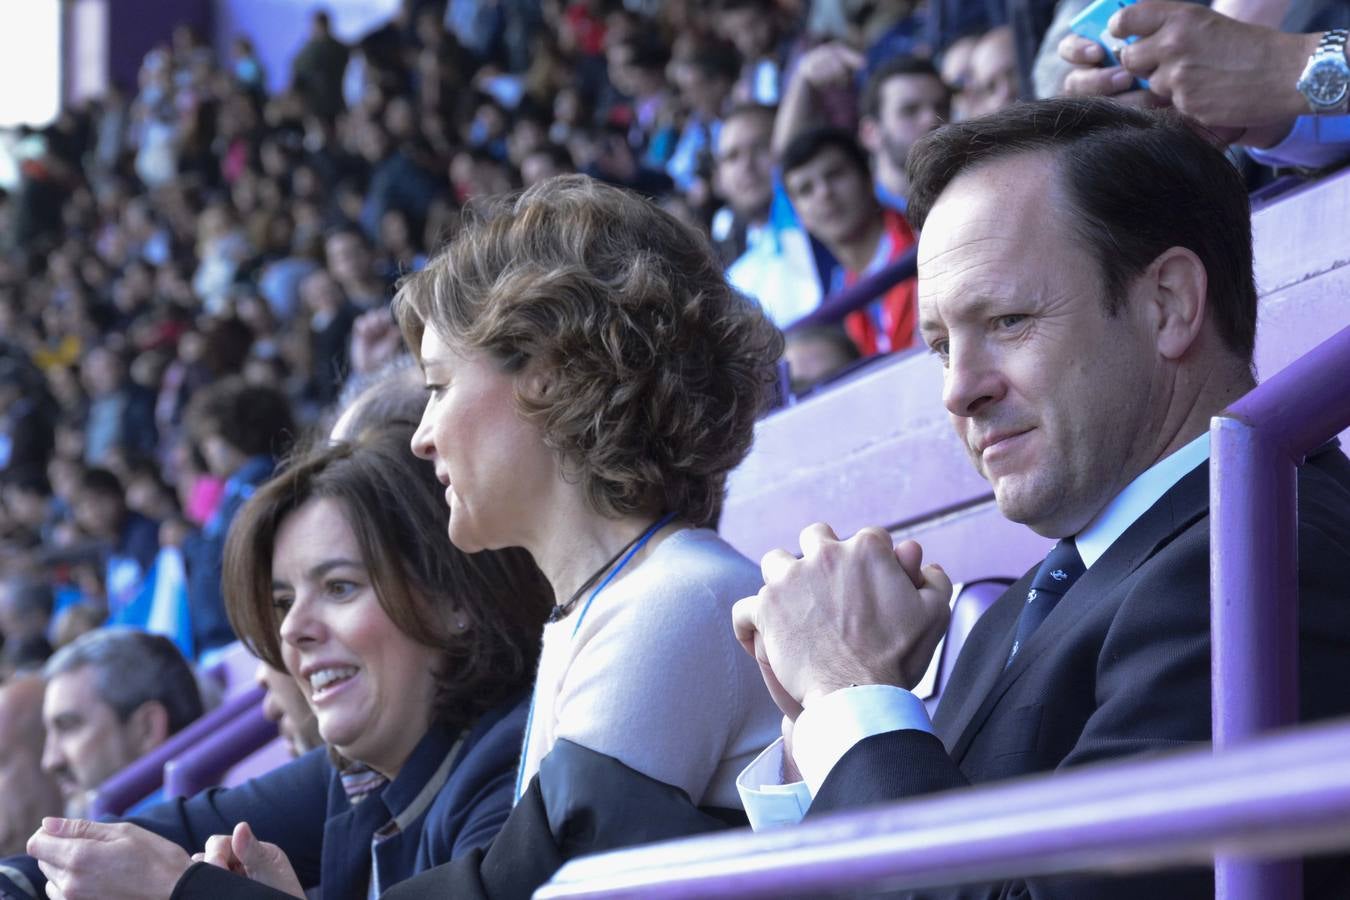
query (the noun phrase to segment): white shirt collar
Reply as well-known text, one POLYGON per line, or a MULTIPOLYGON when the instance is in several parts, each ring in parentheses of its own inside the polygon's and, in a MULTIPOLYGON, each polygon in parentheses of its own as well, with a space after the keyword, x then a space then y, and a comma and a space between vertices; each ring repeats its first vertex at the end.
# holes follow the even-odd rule
POLYGON ((1189 443, 1156 463, 1138 476, 1108 503, 1098 515, 1075 538, 1075 545, 1086 568, 1090 568, 1129 527, 1169 490, 1185 476, 1209 457, 1210 447, 1209 433, 1207 431, 1189 443))

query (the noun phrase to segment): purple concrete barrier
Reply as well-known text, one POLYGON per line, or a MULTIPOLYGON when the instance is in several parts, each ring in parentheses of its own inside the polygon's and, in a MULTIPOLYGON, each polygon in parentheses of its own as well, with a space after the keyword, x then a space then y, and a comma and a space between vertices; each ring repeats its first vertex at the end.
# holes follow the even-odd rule
POLYGON ((220 730, 164 764, 164 793, 166 798, 190 797, 204 789, 221 783, 222 777, 231 767, 277 737, 278 731, 275 723, 265 718, 260 705, 255 705, 225 724, 220 730))
POLYGON ((1350 847, 1350 723, 1344 720, 1254 741, 1218 755, 1205 748, 1166 757, 1100 765, 829 816, 797 827, 753 833, 740 831, 659 844, 574 860, 534 895, 537 900, 618 898, 787 897, 884 886, 904 890, 1052 874, 1150 869, 1206 864, 1215 852, 1261 855, 1317 852, 1350 847))
MULTIPOLYGON (((1346 328, 1282 370, 1214 419, 1211 428, 1211 533, 1213 720, 1215 747, 1224 748, 1250 739, 1256 734, 1296 722, 1298 703, 1297 467, 1308 453, 1350 425, 1350 328, 1346 328)), ((1225 900, 1244 900, 1301 894, 1298 863, 1258 864, 1221 859, 1216 862, 1217 894, 1225 900)))
POLYGON ((127 808, 162 786, 164 765, 251 708, 260 706, 264 692, 262 688, 254 688, 231 698, 172 736, 157 748, 114 775, 100 786, 91 806, 90 817, 97 818, 108 815, 122 815, 127 808))

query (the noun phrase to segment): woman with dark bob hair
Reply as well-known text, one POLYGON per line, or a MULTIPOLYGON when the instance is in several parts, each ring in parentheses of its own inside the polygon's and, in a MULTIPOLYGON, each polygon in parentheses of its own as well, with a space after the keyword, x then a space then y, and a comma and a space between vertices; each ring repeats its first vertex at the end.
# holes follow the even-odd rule
POLYGON ((224 587, 231 621, 244 642, 269 665, 291 672, 312 709, 326 746, 244 785, 165 803, 119 826, 83 825, 111 829, 102 846, 118 845, 118 867, 94 853, 64 867, 53 878, 69 897, 91 884, 97 896, 218 897, 322 888, 323 897, 367 898, 416 873, 488 845, 512 807, 515 771, 528 709, 526 691, 536 660, 538 634, 550 604, 549 588, 526 553, 508 549, 468 555, 445 545, 446 509, 432 467, 407 452, 412 426, 395 424, 301 455, 264 486, 241 509, 227 540, 224 587), (212 865, 190 866, 189 853, 205 848, 207 860, 256 876, 257 882, 239 879, 212 865))
POLYGON ((551 583, 556 604, 543 643, 517 787, 517 805, 494 845, 404 883, 389 896, 525 898, 571 856, 744 822, 734 778, 780 731, 781 716, 765 690, 756 664, 737 644, 730 625, 731 606, 762 586, 758 568, 714 533, 728 474, 750 450, 755 422, 770 396, 783 339, 758 307, 729 287, 705 239, 647 200, 581 176, 564 176, 540 183, 479 213, 424 270, 405 281, 395 301, 395 315, 423 370, 430 396, 412 450, 434 464, 450 508, 449 541, 465 552, 516 546, 528 550, 551 583))

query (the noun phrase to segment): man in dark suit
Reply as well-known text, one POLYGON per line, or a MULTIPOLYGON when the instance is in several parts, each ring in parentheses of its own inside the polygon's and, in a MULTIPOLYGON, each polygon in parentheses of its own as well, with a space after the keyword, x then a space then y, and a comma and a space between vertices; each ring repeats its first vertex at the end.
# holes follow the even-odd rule
MULTIPOLYGON (((1219 151, 1177 116, 1073 100, 1027 104, 941 130, 917 146, 911 158, 911 219, 922 231, 919 249, 920 328, 944 368, 944 400, 957 431, 1005 516, 1059 542, 1046 561, 1010 588, 971 632, 932 722, 911 692, 946 625, 951 581, 909 541, 895 548, 884 529, 865 529, 844 542, 819 523, 801 533, 801 560, 779 549, 763 558, 765 589, 736 606, 736 629, 790 720, 785 742, 743 773, 740 785, 752 821, 783 821, 784 791, 762 792, 763 785, 794 781, 798 808, 816 814, 1117 757, 1201 744, 1210 740, 1208 420, 1254 386, 1251 364, 1256 315, 1248 203, 1241 180, 1219 151)), ((1334 446, 1312 456, 1300 474, 1301 719, 1350 713, 1350 653, 1350 463, 1334 446)), ((947 897, 1197 897, 1213 891, 1208 871, 1134 879, 1038 879, 925 894, 947 897)), ((1348 866, 1336 862, 1308 868, 1308 896, 1347 896, 1348 866)))

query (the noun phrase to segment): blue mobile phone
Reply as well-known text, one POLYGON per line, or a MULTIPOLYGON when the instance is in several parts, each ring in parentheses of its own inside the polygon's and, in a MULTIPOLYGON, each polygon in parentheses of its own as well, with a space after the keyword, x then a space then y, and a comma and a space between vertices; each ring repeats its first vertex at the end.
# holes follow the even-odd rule
MULTIPOLYGON (((1116 12, 1138 1, 1136 0, 1096 0, 1071 21, 1070 28, 1071 32, 1101 45, 1107 66, 1117 66, 1121 63, 1112 48, 1121 45, 1121 40, 1109 32, 1109 20, 1116 12)), ((1136 78, 1131 88, 1148 89, 1147 81, 1136 78)), ((1124 39, 1124 43, 1133 43, 1137 38, 1133 36, 1124 39)))

